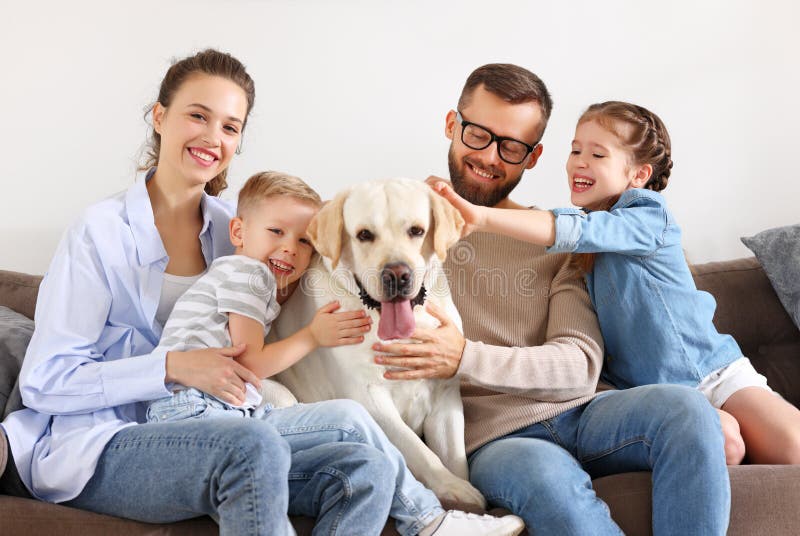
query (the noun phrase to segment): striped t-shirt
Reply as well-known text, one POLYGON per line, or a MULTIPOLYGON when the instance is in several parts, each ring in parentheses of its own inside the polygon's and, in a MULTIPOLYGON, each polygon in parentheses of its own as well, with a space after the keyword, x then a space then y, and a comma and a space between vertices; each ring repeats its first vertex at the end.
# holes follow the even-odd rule
POLYGON ((276 298, 276 283, 273 275, 264 263, 243 255, 231 255, 217 258, 210 266, 207 272, 178 299, 164 328, 158 349, 169 351, 178 351, 231 346, 231 341, 228 326, 228 313, 232 312, 254 319, 263 325, 265 336, 269 331, 271 324, 281 310, 276 298))

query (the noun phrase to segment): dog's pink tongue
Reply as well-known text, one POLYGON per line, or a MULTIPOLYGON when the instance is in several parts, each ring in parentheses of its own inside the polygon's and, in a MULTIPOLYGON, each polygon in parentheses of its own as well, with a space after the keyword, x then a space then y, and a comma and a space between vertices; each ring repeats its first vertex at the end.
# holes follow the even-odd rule
POLYGON ((378 335, 380 339, 387 340, 407 338, 413 333, 415 326, 415 322, 410 299, 397 302, 381 302, 381 311, 378 329, 378 335))

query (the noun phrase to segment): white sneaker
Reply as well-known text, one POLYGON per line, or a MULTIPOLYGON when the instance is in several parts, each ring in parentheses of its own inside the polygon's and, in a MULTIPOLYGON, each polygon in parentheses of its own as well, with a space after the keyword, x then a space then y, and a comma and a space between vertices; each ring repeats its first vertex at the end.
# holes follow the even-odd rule
POLYGON ((432 534, 438 536, 517 536, 525 527, 523 520, 515 515, 507 515, 501 518, 488 515, 479 515, 456 510, 448 510, 444 516, 443 520, 432 534))

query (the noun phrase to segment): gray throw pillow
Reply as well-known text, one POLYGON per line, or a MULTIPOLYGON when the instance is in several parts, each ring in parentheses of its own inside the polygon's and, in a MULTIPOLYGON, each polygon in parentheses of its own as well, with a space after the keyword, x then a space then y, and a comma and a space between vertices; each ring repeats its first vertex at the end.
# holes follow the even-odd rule
POLYGON ((800 224, 766 230, 751 237, 741 237, 742 242, 753 252, 763 268, 781 302, 799 329, 800 327, 800 224))
POLYGON ((12 411, 22 407, 17 384, 17 380, 26 350, 33 333, 34 322, 26 317, 4 306, 0 306, 0 416, 4 417, 12 411), (7 404, 11 398, 11 404, 7 404))

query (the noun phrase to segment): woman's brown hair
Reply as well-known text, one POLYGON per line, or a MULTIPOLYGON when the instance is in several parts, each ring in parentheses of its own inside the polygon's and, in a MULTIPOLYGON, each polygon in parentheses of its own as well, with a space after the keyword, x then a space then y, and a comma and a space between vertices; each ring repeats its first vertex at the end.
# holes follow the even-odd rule
MULTIPOLYGON (((594 121, 615 135, 629 152, 630 163, 637 166, 647 164, 652 165, 652 173, 644 188, 659 192, 667 187, 673 164, 671 157, 671 144, 669 135, 665 126, 659 117, 654 113, 641 106, 619 101, 609 101, 591 105, 578 120, 578 125, 588 121, 594 121)), ((570 264, 581 276, 592 271, 596 254, 592 253, 573 254, 570 264)), ((600 210, 610 210, 619 199, 619 195, 604 202, 600 210)))
MULTIPOLYGON (((160 86, 157 102, 168 108, 172 102, 173 97, 185 81, 195 74, 203 74, 222 77, 234 82, 244 91, 247 101, 247 108, 242 132, 253 105, 255 97, 255 86, 252 79, 241 62, 229 54, 212 49, 207 49, 194 55, 175 62, 168 70, 160 86)), ((157 165, 160 156, 161 140, 160 136, 153 128, 149 141, 144 162, 138 169, 145 170, 157 165)), ((226 168, 205 185, 205 192, 215 197, 227 187, 227 170, 226 168)), ((155 103, 146 110, 146 115, 151 113, 155 103)))

